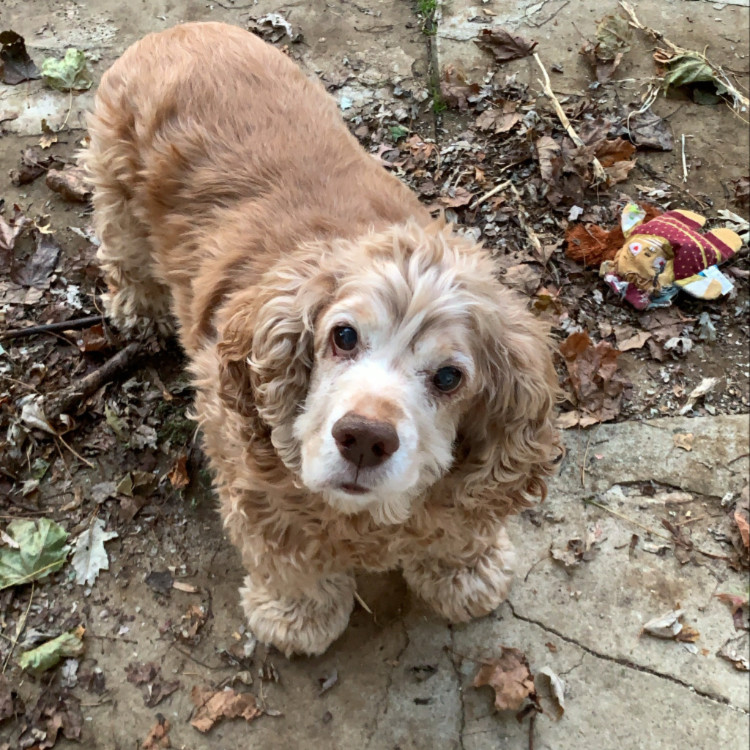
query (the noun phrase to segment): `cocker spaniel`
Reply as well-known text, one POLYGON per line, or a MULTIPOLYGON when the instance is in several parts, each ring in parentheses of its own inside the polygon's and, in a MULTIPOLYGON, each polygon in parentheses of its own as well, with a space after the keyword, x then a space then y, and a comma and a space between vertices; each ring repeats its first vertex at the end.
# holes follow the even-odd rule
POLYGON ((215 478, 225 526, 248 572, 240 595, 249 624, 257 637, 287 653, 322 653, 345 629, 354 603, 354 571, 401 568, 410 587, 443 616, 457 623, 488 613, 506 597, 512 576, 513 551, 503 526, 506 517, 543 492, 558 449, 551 416, 558 384, 545 331, 515 295, 501 286, 487 252, 432 218, 411 192, 359 147, 321 84, 308 79, 288 57, 242 29, 215 23, 185 24, 144 38, 127 50, 102 79, 90 123, 90 147, 82 157, 94 185, 95 227, 101 242, 99 257, 109 288, 104 304, 111 319, 125 332, 155 325, 166 332, 175 320, 196 386, 195 410, 215 478))

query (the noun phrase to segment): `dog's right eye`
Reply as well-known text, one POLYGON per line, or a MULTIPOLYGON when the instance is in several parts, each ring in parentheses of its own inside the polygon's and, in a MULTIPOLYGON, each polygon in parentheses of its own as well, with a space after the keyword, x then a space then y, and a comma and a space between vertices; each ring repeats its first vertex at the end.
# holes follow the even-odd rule
POLYGON ((356 330, 349 326, 340 326, 333 329, 332 339, 335 349, 345 352, 350 352, 356 347, 358 340, 358 336, 356 330))

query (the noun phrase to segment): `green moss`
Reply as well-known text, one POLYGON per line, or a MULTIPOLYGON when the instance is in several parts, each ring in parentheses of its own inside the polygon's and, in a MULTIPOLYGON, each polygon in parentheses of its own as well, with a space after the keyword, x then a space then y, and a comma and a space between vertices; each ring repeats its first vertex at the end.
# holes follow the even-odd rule
POLYGON ((161 424, 157 431, 160 442, 168 441, 173 445, 187 445, 192 439, 196 426, 194 421, 186 417, 187 405, 163 401, 157 405, 155 413, 161 424))

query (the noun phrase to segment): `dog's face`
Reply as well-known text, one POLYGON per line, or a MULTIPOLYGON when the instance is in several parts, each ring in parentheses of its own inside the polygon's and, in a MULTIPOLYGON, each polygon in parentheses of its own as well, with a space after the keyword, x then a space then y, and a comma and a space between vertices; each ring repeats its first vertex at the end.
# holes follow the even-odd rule
POLYGON ((315 358, 303 411, 294 422, 294 434, 300 445, 302 482, 312 491, 322 493, 331 505, 347 513, 367 508, 383 520, 402 521, 409 515, 411 499, 446 473, 453 462, 453 449, 461 416, 474 393, 476 370, 471 346, 475 338, 466 293, 449 285, 437 267, 415 279, 401 272, 396 263, 385 263, 347 277, 333 301, 316 319, 314 340, 315 358))
POLYGON ((445 477, 452 478, 451 493, 470 499, 506 497, 509 505, 522 505, 524 492, 541 492, 555 452, 551 415, 557 384, 545 332, 517 297, 498 284, 488 254, 437 225, 426 229, 414 225, 323 248, 317 246, 277 267, 255 288, 239 294, 227 307, 227 317, 219 326, 220 395, 227 405, 248 420, 249 452, 260 486, 288 482, 279 466, 300 485, 319 495, 341 513, 368 511, 378 523, 404 522, 427 489, 445 477))

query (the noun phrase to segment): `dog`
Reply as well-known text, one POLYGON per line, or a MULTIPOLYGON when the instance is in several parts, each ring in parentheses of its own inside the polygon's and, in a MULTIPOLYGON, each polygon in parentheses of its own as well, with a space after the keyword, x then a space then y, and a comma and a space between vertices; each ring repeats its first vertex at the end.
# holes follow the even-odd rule
POLYGON ((94 187, 95 229, 101 242, 98 257, 109 288, 104 300, 109 318, 125 333, 176 328, 196 387, 195 408, 228 536, 240 551, 247 574, 240 594, 247 620, 256 637, 288 654, 321 654, 345 629, 355 601, 354 572, 401 569, 410 587, 447 620, 460 623, 494 610, 508 594, 515 555, 503 525, 509 515, 543 494, 559 448, 552 416, 558 386, 547 332, 515 294, 500 285, 489 253, 430 215, 411 192, 364 151, 345 126, 334 100, 282 53, 239 27, 195 22, 150 35, 130 47, 103 77, 89 121, 90 144, 82 159, 94 187))

